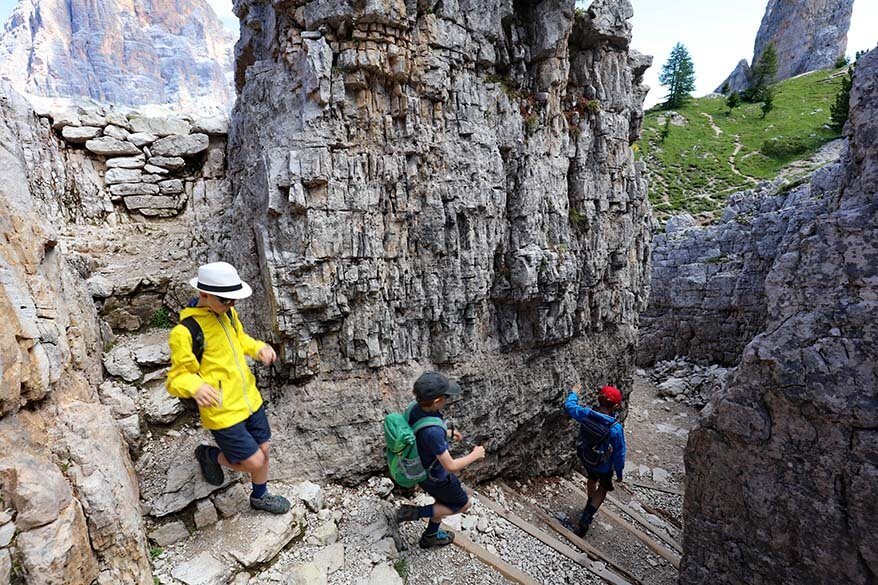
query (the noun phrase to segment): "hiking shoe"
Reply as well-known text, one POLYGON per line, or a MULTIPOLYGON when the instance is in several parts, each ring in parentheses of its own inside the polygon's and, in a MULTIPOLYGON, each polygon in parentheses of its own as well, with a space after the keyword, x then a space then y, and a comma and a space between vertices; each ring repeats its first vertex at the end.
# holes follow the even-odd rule
POLYGON ((439 529, 436 533, 431 535, 425 534, 422 535, 419 542, 419 546, 424 549, 444 546, 452 543, 454 539, 454 532, 439 529))
POLYGON ((199 462, 202 475, 205 481, 212 485, 219 486, 223 484, 224 480, 224 474, 220 464, 212 462, 208 455, 209 446, 201 444, 196 447, 194 454, 197 461, 199 462))
POLYGON ((282 496, 269 494, 267 493, 261 498, 250 497, 250 507, 259 510, 263 510, 273 514, 283 514, 289 511, 291 506, 289 501, 282 496))
POLYGON ((398 523, 419 520, 419 508, 416 506, 404 504, 396 511, 396 522, 398 523))

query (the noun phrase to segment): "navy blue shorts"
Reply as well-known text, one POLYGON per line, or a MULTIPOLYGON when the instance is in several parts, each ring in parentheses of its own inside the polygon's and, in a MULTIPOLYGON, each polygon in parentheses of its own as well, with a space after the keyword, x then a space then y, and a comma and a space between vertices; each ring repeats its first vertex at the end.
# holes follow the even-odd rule
POLYGON ((454 474, 449 474, 447 478, 440 482, 435 482, 428 480, 420 483, 419 485, 440 504, 444 505, 450 509, 455 513, 459 511, 467 504, 469 497, 467 493, 463 488, 458 478, 454 474))
POLYGON ((256 453, 259 449, 259 445, 271 440, 271 432, 264 405, 243 421, 228 428, 211 431, 218 446, 230 463, 240 463, 256 453))

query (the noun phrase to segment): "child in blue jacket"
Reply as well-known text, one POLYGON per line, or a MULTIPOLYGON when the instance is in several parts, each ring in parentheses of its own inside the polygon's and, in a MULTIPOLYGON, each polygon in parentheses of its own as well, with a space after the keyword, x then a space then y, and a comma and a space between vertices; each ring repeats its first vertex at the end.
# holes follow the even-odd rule
POLYGON ((582 385, 578 384, 572 388, 565 401, 564 408, 569 416, 581 424, 581 430, 577 450, 586 472, 588 480, 587 485, 588 502, 580 518, 576 532, 581 537, 587 533, 594 516, 604 500, 607 492, 614 490, 612 476, 614 470, 618 481, 622 481, 626 450, 623 427, 616 420, 614 413, 621 408, 622 398, 621 392, 613 386, 603 386, 598 395, 598 407, 595 409, 578 405, 582 385), (593 447, 606 452, 605 460, 596 464, 586 463, 583 456, 583 449, 589 449, 593 447), (594 441, 595 434, 605 437, 603 441, 594 441), (605 429, 601 434, 600 429, 605 429))

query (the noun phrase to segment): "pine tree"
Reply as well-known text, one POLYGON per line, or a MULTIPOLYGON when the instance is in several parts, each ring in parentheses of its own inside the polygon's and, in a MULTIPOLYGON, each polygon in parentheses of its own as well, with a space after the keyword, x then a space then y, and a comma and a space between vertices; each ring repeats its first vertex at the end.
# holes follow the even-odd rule
POLYGON ((773 84, 778 67, 778 59, 774 44, 769 44, 760 56, 753 68, 751 72, 751 86, 745 91, 744 100, 754 102, 764 101, 764 95, 768 87, 773 84))
POLYGON ((847 75, 843 78, 841 88, 835 98, 835 102, 830 108, 830 119, 829 126, 835 130, 841 132, 849 116, 849 106, 850 94, 856 62, 849 67, 847 75))
POLYGON ((739 105, 741 101, 740 95, 736 90, 726 97, 725 103, 729 110, 727 115, 731 115, 732 110, 739 105))
POLYGON ((769 86, 763 90, 762 95, 762 106, 761 104, 762 116, 763 120, 769 112, 773 110, 774 88, 769 86))
POLYGON ((669 89, 664 107, 668 109, 680 107, 691 97, 691 93, 695 87, 694 65, 688 52, 684 45, 677 43, 672 49, 669 59, 663 67, 659 79, 661 84, 669 89))

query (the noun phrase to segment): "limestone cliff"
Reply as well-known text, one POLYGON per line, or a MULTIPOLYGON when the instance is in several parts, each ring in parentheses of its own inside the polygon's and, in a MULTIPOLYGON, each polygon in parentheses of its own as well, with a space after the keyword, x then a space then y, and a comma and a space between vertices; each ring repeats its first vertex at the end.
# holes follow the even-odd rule
POLYGON ((0 547, 0 576, 23 577, 28 584, 125 583, 146 585, 151 582, 145 536, 138 503, 138 484, 120 426, 98 401, 96 387, 103 375, 100 364, 101 339, 96 312, 76 267, 82 259, 63 250, 55 224, 64 223, 58 214, 60 196, 78 180, 71 178, 48 124, 39 122, 24 99, 0 83, 0 175, 4 176, 0 189, 0 291, 0 343, 0 500, 12 513, 0 513, 0 529, 7 536, 0 547))
POLYGON ((850 120, 845 130, 850 144, 840 163, 813 182, 810 189, 822 192, 827 208, 805 223, 781 247, 766 279, 767 317, 763 331, 748 345, 730 385, 705 408, 699 425, 690 435, 686 456, 685 540, 680 582, 686 584, 713 582, 727 584, 874 583, 878 574, 878 537, 874 527, 878 506, 878 338, 875 316, 878 312, 878 163, 874 138, 878 129, 878 50, 861 57, 853 83, 850 120))
POLYGON ((22 0, 7 22, 0 38, 0 76, 9 79, 18 91, 44 96, 87 97, 119 105, 172 104, 183 107, 214 108, 226 112, 234 99, 230 65, 232 40, 209 5, 203 0, 172 1, 164 0, 22 0))
POLYGON ((588 387, 611 381, 630 391, 637 314, 646 301, 650 215, 641 165, 635 164, 630 146, 639 133, 644 93, 640 78, 652 60, 629 49, 631 8, 627 0, 597 0, 585 14, 574 16, 574 1, 405 2, 401 0, 278 2, 246 0, 236 3, 243 33, 236 49, 236 78, 240 92, 229 134, 229 173, 236 186, 236 207, 222 219, 228 253, 257 285, 257 312, 245 316, 283 349, 283 379, 270 391, 277 475, 326 477, 350 481, 383 468, 380 423, 384 415, 409 401, 412 381, 423 369, 440 368, 463 381, 465 399, 446 413, 490 452, 475 473, 531 475, 568 465, 573 437, 560 412, 563 385, 582 380, 588 387))
MULTIPOLYGON (((777 53, 778 67, 775 80, 780 81, 806 72, 833 67, 838 58, 844 56, 854 0, 769 0, 755 42, 751 66, 757 63, 768 46, 773 44, 777 53)), ((729 91, 741 91, 749 86, 749 72, 740 62, 727 81, 729 91)))

